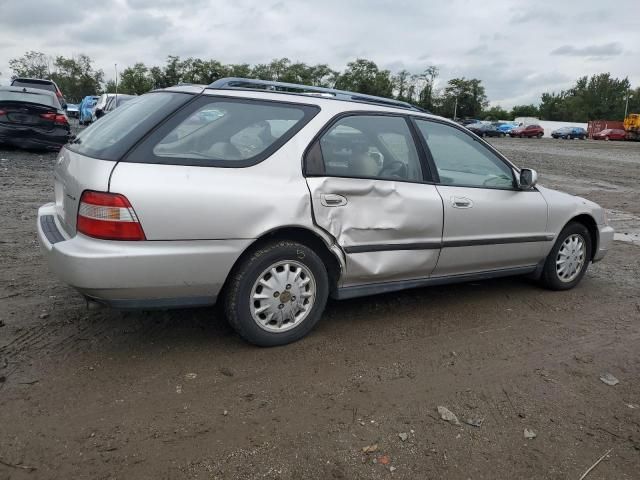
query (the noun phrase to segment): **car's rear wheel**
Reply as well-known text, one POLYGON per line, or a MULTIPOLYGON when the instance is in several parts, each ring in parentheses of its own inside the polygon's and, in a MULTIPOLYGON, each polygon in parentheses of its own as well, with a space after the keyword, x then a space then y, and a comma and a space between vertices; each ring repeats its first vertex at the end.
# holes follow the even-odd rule
POLYGON ((278 241, 266 245, 256 250, 244 259, 233 271, 226 291, 225 310, 228 321, 238 334, 251 343, 261 346, 273 346, 282 345, 296 341, 308 334, 319 320, 326 305, 329 288, 327 271, 322 260, 313 250, 302 244, 290 241, 278 241))
POLYGON ((584 275, 590 262, 592 245, 589 232, 583 224, 575 222, 571 222, 562 230, 546 260, 541 278, 543 284, 548 288, 555 290, 566 290, 575 287, 580 281, 584 275))

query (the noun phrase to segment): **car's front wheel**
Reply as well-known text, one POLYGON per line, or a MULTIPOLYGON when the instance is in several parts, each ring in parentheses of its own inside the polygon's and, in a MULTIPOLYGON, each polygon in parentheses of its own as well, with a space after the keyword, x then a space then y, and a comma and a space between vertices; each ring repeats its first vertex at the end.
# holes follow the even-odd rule
POLYGON ((261 346, 273 346, 282 345, 296 341, 308 334, 319 320, 325 307, 329 289, 328 275, 324 263, 316 253, 305 245, 295 242, 282 240, 265 245, 246 257, 232 272, 225 296, 225 311, 228 321, 238 334, 251 343, 261 346))
POLYGON ((546 260, 541 278, 543 284, 547 287, 554 290, 566 290, 575 287, 580 281, 586 272, 591 258, 592 244, 589 232, 583 224, 575 222, 571 222, 562 230, 546 260))

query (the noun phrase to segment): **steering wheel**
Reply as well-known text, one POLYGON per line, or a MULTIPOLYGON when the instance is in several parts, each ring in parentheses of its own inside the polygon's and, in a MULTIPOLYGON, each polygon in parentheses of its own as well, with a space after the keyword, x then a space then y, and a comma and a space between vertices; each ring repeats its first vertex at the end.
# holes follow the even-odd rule
POLYGON ((383 177, 387 177, 403 179, 407 179, 407 169, 405 164, 400 161, 394 160, 387 165, 380 171, 379 176, 383 177))
POLYGON ((491 175, 490 177, 485 180, 484 179, 483 185, 486 186, 495 186, 504 185, 505 178, 501 176, 497 175, 491 175))

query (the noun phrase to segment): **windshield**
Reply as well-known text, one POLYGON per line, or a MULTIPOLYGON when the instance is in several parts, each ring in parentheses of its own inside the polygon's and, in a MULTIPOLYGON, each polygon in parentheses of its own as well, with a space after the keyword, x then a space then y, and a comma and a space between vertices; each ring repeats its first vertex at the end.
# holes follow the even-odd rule
POLYGON ((44 81, 36 80, 21 79, 17 79, 12 82, 12 86, 20 87, 35 88, 55 92, 56 88, 53 83, 44 81))
POLYGON ((194 95, 172 92, 152 92, 133 99, 102 118, 81 132, 71 143, 68 148, 76 152, 95 158, 117 161, 146 133, 169 114, 188 101, 194 95))

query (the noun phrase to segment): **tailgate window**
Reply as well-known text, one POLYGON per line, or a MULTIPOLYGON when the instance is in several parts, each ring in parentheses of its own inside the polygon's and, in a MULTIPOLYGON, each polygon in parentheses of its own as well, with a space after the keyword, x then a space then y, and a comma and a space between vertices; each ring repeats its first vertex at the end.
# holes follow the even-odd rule
POLYGON ((67 147, 73 151, 91 157, 99 159, 117 161, 151 129, 178 108, 193 98, 192 94, 173 92, 153 92, 136 98, 124 104, 106 115, 81 132, 67 147))
POLYGON ((271 101, 202 96, 167 122, 155 132, 125 160, 132 162, 206 166, 243 167, 258 163, 271 155, 298 132, 320 109, 314 106, 271 101))

